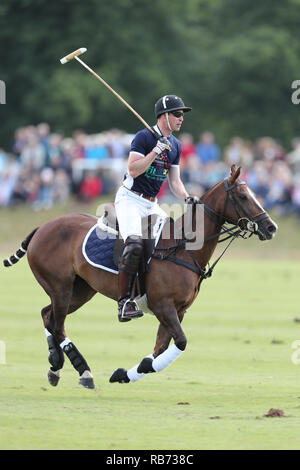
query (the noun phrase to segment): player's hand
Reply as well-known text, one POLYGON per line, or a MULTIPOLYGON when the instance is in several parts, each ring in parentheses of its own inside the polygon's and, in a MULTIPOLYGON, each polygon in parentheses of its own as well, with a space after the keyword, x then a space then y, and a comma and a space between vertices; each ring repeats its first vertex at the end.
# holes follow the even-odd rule
POLYGON ((155 153, 159 154, 166 150, 170 151, 172 150, 172 146, 168 139, 165 137, 160 137, 156 145, 153 150, 155 153))
POLYGON ((200 201, 199 197, 195 196, 189 196, 185 198, 185 203, 188 204, 196 204, 200 202, 200 201))

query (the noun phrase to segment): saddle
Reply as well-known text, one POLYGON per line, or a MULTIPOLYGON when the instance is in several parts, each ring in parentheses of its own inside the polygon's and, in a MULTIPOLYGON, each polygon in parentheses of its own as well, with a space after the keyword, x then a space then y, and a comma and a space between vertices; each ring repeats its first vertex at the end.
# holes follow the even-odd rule
MULTIPOLYGON (((136 285, 136 295, 144 295, 146 291, 145 286, 145 274, 150 271, 149 264, 155 247, 158 242, 162 229, 166 222, 166 220, 162 220, 159 216, 153 215, 142 219, 143 254, 139 267, 136 285)), ((110 232, 114 232, 116 236, 116 240, 113 251, 113 260, 116 266, 118 266, 119 260, 123 252, 125 244, 119 233, 118 221, 117 221, 114 203, 106 203, 104 206, 104 214, 98 221, 98 225, 102 228, 106 227, 110 232)))

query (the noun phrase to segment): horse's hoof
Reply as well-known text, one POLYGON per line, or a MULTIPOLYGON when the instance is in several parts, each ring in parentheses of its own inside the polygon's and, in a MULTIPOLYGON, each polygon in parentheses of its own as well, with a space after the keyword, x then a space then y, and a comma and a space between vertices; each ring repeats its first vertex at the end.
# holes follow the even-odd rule
POLYGON ((80 378, 79 383, 81 385, 86 388, 90 389, 94 389, 95 387, 94 382, 92 378, 80 378))
POLYGON ((54 372, 50 369, 48 372, 47 376, 49 383, 53 386, 57 386, 57 385, 59 381, 60 377, 59 373, 55 372, 54 372))
POLYGON ((90 389, 94 389, 95 387, 92 374, 91 375, 90 371, 86 371, 80 376, 79 383, 79 384, 86 388, 90 389))
POLYGON ((123 383, 129 383, 130 381, 130 380, 127 375, 127 371, 125 369, 121 368, 119 368, 113 373, 109 380, 111 384, 112 383, 116 382, 123 383))

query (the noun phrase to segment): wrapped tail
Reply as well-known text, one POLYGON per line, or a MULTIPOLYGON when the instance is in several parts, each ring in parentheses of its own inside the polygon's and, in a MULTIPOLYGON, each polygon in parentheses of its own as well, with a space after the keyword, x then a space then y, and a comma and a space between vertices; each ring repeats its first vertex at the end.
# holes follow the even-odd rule
POLYGON ((5 267, 9 267, 18 262, 26 253, 30 242, 39 227, 38 227, 31 232, 21 244, 21 247, 17 250, 15 254, 4 260, 3 259, 3 263, 5 267))

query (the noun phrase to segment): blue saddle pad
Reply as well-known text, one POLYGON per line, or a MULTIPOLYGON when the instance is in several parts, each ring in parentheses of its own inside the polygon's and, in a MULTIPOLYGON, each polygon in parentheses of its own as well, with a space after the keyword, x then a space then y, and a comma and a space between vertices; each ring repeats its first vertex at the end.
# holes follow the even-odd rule
POLYGON ((117 238, 114 234, 102 230, 97 224, 90 229, 85 238, 82 247, 82 252, 84 256, 88 263, 94 266, 116 274, 118 273, 118 267, 114 264, 113 254, 114 248, 117 238))

